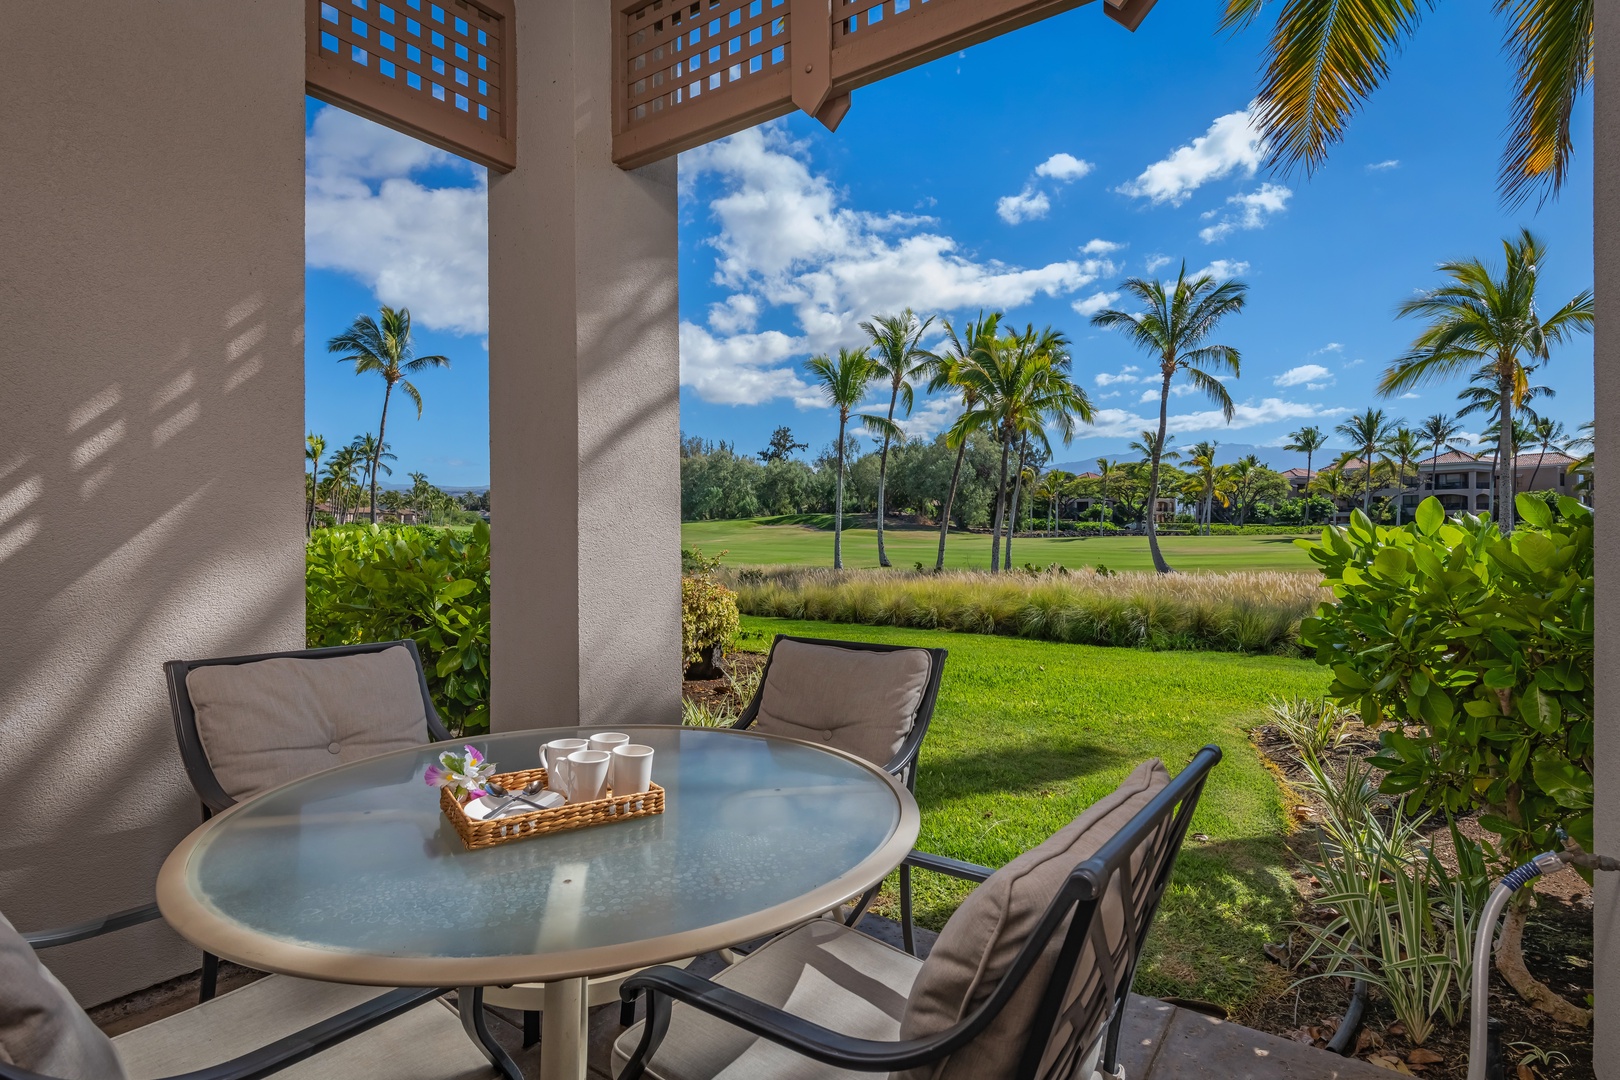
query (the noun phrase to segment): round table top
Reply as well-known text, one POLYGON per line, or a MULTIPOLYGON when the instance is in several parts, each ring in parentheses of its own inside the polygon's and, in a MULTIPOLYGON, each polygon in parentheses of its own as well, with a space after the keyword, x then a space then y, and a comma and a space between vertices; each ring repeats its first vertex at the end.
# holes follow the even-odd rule
POLYGON ((659 815, 539 836, 468 851, 441 812, 437 792, 422 781, 425 768, 446 746, 475 745, 503 772, 536 767, 543 742, 607 728, 552 728, 472 738, 389 753, 299 779, 237 806, 204 823, 171 853, 159 874, 157 896, 164 917, 188 940, 207 951, 254 968, 331 981, 390 986, 504 985, 611 973, 692 956, 783 930, 863 892, 900 864, 918 836, 919 814, 911 794, 883 770, 850 755, 796 740, 730 730, 653 725, 616 728, 655 748, 653 777, 666 791, 666 811, 659 815))

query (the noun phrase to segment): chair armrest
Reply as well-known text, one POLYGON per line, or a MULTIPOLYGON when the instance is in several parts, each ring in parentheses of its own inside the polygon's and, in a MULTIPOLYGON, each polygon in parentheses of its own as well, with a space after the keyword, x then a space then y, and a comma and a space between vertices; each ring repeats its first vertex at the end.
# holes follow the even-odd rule
MULTIPOLYGON (((648 992, 648 1019, 631 1064, 643 1066, 651 1058, 668 1027, 671 1000, 678 1001, 814 1060, 840 1068, 879 1073, 908 1069, 941 1059, 973 1036, 960 1025, 930 1039, 888 1042, 855 1038, 829 1029, 679 968, 663 966, 643 970, 624 982, 620 997, 629 1006, 643 990, 648 992)), ((640 1075, 638 1070, 627 1068, 624 1078, 640 1075)))
POLYGON ((989 868, 950 858, 914 850, 904 860, 903 865, 915 867, 975 882, 981 883, 988 879, 994 871, 989 868))
POLYGON ((22 938, 36 950, 57 947, 88 939, 131 926, 161 918, 161 913, 155 903, 122 911, 68 927, 20 934, 22 938))

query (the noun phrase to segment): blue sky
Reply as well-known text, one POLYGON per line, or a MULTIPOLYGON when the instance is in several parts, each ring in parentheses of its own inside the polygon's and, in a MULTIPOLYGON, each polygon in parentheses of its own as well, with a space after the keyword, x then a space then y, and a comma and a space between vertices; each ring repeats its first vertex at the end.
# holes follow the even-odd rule
MULTIPOLYGON (((1416 331, 1392 316, 1397 301, 1437 282, 1436 262, 1473 255, 1497 258, 1499 239, 1527 223, 1550 244, 1541 290, 1552 305, 1591 285, 1590 100, 1579 106, 1576 170, 1558 202, 1506 214, 1495 197, 1495 166, 1510 90, 1498 23, 1474 3, 1440 4, 1324 168, 1313 177, 1268 175, 1248 118, 1262 36, 1215 37, 1214 5, 1162 0, 1137 34, 1125 33, 1093 4, 865 89, 836 134, 799 114, 682 156, 681 213, 682 429, 757 451, 780 423, 817 449, 832 440, 837 422, 798 373, 805 356, 860 342, 860 320, 906 306, 957 320, 1000 307, 1014 323, 1052 324, 1074 339, 1075 372, 1100 414, 1056 460, 1077 462, 1120 453, 1156 410, 1138 379, 1145 362, 1119 336, 1090 329, 1088 313, 1112 301, 1122 278, 1212 267, 1251 284, 1250 305, 1219 336, 1243 352, 1243 376, 1229 385, 1240 412, 1230 427, 1197 395, 1172 400, 1172 426, 1182 443, 1210 437, 1229 447, 1274 446, 1302 423, 1330 427, 1346 413, 1373 403, 1412 419, 1456 409, 1455 386, 1427 388, 1414 400, 1375 401, 1374 380, 1416 331)), ((334 442, 375 427, 381 382, 358 379, 325 355, 324 342, 359 313, 385 301, 413 308, 421 350, 451 355, 453 369, 423 375, 424 419, 395 411, 389 424, 398 477, 419 468, 441 485, 474 485, 488 480, 486 243, 482 170, 360 119, 309 103, 307 422, 334 442)), ((1546 374, 1559 396, 1546 410, 1573 428, 1593 410, 1590 340, 1560 350, 1546 374)), ((910 430, 930 436, 951 420, 950 403, 919 398, 910 430)))

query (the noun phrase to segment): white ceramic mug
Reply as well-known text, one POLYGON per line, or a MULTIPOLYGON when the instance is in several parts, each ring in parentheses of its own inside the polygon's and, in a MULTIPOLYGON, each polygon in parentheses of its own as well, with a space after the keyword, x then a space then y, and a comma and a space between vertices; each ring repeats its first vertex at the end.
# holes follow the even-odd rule
POLYGON ((608 752, 612 752, 616 747, 630 743, 630 737, 626 734, 615 732, 600 732, 589 736, 589 745, 590 749, 608 752))
POLYGON ((558 762, 558 769, 553 775, 563 785, 559 788, 555 782, 552 787, 565 795, 570 802, 585 802, 603 798, 607 787, 611 755, 605 751, 583 749, 577 750, 558 762))
POLYGON ((557 790, 554 778, 558 763, 572 753, 589 748, 588 740, 577 738, 562 738, 548 742, 542 746, 540 754, 540 763, 554 779, 551 785, 557 790))
POLYGON ((615 747, 612 753, 610 785, 615 796, 647 792, 651 785, 651 773, 654 750, 648 746, 637 744, 625 744, 615 747))

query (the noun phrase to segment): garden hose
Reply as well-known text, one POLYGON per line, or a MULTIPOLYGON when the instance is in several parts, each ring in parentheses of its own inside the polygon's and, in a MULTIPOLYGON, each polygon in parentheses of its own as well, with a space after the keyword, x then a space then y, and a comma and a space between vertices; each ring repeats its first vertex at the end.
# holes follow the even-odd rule
POLYGON ((1492 948, 1497 924, 1513 893, 1538 878, 1572 864, 1585 869, 1613 871, 1620 870, 1620 860, 1578 851, 1560 851, 1541 854, 1507 874, 1492 893, 1481 917, 1475 940, 1470 1007, 1470 1046, 1468 1080, 1487 1080, 1488 1026, 1488 1001, 1492 948))

